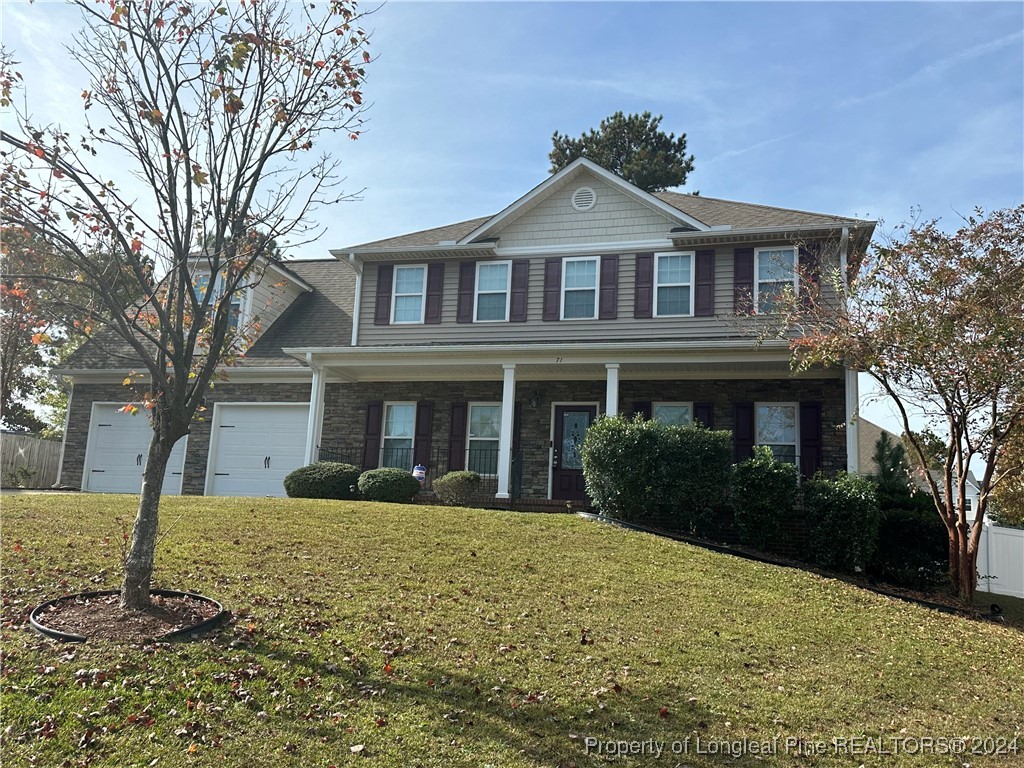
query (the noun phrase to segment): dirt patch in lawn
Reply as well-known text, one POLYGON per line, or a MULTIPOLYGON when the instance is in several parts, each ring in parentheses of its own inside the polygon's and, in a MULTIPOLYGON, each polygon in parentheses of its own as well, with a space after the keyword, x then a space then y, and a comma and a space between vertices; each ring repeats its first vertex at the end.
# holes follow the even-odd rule
POLYGON ((195 627, 216 616, 221 611, 217 603, 184 595, 152 595, 150 607, 140 610, 129 610, 119 607, 119 594, 71 597, 55 603, 37 615, 36 620, 46 628, 91 639, 100 639, 118 642, 139 642, 161 638, 171 633, 195 627))

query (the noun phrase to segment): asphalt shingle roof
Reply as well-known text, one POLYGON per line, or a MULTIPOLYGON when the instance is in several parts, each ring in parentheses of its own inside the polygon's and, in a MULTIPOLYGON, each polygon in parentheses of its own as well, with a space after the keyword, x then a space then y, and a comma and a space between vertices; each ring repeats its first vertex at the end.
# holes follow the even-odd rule
MULTIPOLYGON (((346 263, 331 259, 286 262, 286 269, 313 287, 314 293, 301 293, 235 365, 242 367, 302 367, 301 363, 283 352, 283 348, 297 346, 345 346, 350 343, 355 282, 355 274, 346 263)), ((136 368, 140 364, 130 346, 114 332, 104 328, 69 357, 63 367, 72 370, 136 368)))

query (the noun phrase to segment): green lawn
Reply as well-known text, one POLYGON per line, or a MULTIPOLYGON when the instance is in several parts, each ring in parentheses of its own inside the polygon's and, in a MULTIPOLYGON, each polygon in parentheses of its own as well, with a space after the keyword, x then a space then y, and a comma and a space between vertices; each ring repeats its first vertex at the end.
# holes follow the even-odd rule
POLYGON ((96 495, 5 495, 3 499, 3 764, 48 766, 392 766, 751 765, 755 761, 705 753, 778 739, 776 751, 755 764, 774 766, 1024 765, 1024 634, 1014 629, 929 611, 807 573, 750 562, 568 516, 342 502, 249 499, 165 498, 156 586, 200 591, 225 603, 237 620, 203 642, 142 647, 104 644, 57 645, 32 634, 22 622, 27 608, 60 593, 118 586, 119 517, 131 518, 133 498, 96 495), (963 736, 1020 741, 1017 757, 935 755, 922 740, 963 736), (663 755, 612 756, 587 753, 587 739, 650 741, 663 755), (873 738, 847 750, 832 739, 873 738))

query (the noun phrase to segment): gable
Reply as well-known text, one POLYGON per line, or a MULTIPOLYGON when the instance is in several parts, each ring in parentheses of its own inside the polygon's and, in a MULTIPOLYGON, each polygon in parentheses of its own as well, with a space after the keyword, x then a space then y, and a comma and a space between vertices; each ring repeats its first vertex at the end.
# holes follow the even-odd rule
POLYGON ((679 226, 679 222, 643 203, 590 172, 585 172, 554 189, 546 198, 523 210, 521 214, 503 223, 493 233, 501 248, 535 247, 664 239, 671 229, 679 226), (572 205, 573 195, 582 188, 589 188, 595 193, 596 199, 590 210, 579 211, 572 205))

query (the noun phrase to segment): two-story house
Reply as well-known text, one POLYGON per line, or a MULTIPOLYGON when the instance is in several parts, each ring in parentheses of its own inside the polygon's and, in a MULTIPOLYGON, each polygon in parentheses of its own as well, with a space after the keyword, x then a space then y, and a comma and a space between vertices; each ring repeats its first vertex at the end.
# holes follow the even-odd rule
MULTIPOLYGON (((587 160, 577 160, 495 215, 333 251, 329 260, 285 262, 265 303, 275 307, 263 334, 208 396, 207 411, 175 455, 165 491, 222 495, 281 495, 285 473, 322 456, 371 467, 424 465, 432 478, 454 469, 471 468, 486 476, 495 499, 574 500, 584 496, 579 447, 590 423, 601 414, 636 413, 673 423, 699 422, 733 432, 737 460, 763 444, 807 473, 857 468, 856 373, 845 369, 818 369, 795 375, 786 340, 755 338, 758 317, 768 315, 783 285, 800 293, 828 289, 816 276, 828 264, 845 272, 845 259, 871 239, 874 222, 669 192, 648 194, 587 160)), ((72 358, 62 373, 73 381, 60 482, 88 490, 137 491, 147 430, 146 420, 115 412, 128 396, 121 382, 131 363, 89 345, 72 358)))

